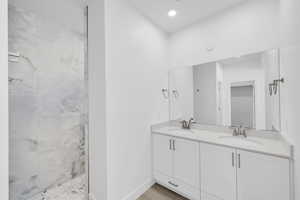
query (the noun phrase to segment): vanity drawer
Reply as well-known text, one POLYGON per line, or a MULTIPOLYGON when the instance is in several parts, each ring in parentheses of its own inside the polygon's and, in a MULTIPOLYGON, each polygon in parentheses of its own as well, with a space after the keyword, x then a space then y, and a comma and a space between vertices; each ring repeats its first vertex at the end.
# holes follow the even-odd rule
POLYGON ((200 200, 200 190, 189 185, 188 185, 181 181, 167 176, 162 174, 159 172, 154 172, 154 177, 158 183, 179 194, 188 198, 192 200, 200 200))

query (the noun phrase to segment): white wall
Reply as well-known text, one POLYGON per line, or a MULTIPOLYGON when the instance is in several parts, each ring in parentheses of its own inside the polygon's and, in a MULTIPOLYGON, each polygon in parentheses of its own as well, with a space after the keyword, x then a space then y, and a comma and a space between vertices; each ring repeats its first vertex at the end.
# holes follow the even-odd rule
POLYGON ((151 162, 150 143, 151 145, 150 125, 159 122, 168 120, 168 102, 162 97, 161 88, 167 88, 168 79, 167 78, 167 39, 164 33, 163 33, 137 12, 124 0, 107 0, 107 20, 106 33, 107 37, 106 76, 106 81, 107 87, 106 94, 108 153, 108 200, 134 199, 136 190, 142 188, 151 182, 151 162))
POLYGON ((7 40, 8 42, 7 35, 7 0, 0 0, 0 120, 1 124, 0 129, 1 136, 0 143, 0 156, 1 160, 0 169, 0 189, 1 187, 0 199, 7 200, 8 198, 8 152, 8 94, 8 67, 7 60, 8 62, 7 55, 8 55, 7 48, 7 40))
POLYGON ((175 69, 170 71, 169 76, 170 103, 170 115, 172 120, 189 120, 194 115, 193 110, 194 112, 193 99, 193 68, 191 67, 180 67, 182 68, 175 69), (175 89, 176 93, 174 94, 173 92, 175 89))
POLYGON ((251 0, 216 15, 171 36, 170 40, 171 62, 172 66, 189 66, 206 62, 213 61, 234 56, 260 51, 276 47, 279 45, 279 0, 251 0), (207 48, 214 48, 214 51, 207 51, 207 48))
POLYGON ((300 36, 299 38, 300 32, 300 24, 299 15, 300 15, 299 11, 300 5, 300 1, 298 0, 280 0, 280 40, 281 44, 279 44, 283 47, 293 46, 297 46, 300 42, 300 36))
POLYGON ((284 131, 285 136, 295 145, 294 147, 295 159, 294 163, 295 173, 295 200, 300 199, 300 136, 299 132, 300 94, 299 90, 300 58, 300 12, 299 14, 300 6, 300 0, 281 0, 281 8, 280 12, 281 16, 281 46, 282 46, 280 55, 281 65, 281 75, 285 78, 285 82, 282 86, 281 94, 282 110, 282 127, 284 131))
POLYGON ((291 46, 285 47, 281 49, 281 63, 282 75, 285 79, 285 83, 281 86, 281 108, 282 114, 281 116, 283 133, 294 146, 294 155, 295 163, 294 161, 295 173, 295 184, 296 182, 295 190, 296 196, 295 200, 300 199, 300 144, 299 121, 300 106, 299 104, 300 100, 299 83, 299 77, 300 71, 299 67, 300 63, 300 45, 291 46))
POLYGON ((217 104, 217 92, 216 88, 217 80, 216 82, 217 77, 216 64, 215 62, 209 63, 193 67, 194 83, 194 107, 195 107, 194 111, 194 115, 196 122, 203 124, 214 125, 217 123, 217 114, 216 110, 217 104))
POLYGON ((223 78, 224 74, 222 66, 218 61, 216 64, 216 107, 217 119, 216 121, 218 125, 225 125, 224 122, 224 105, 223 84, 222 86, 223 78))
POLYGON ((105 55, 105 11, 104 0, 89 0, 89 33, 88 37, 89 49, 89 68, 88 66, 89 74, 89 137, 90 175, 90 190, 91 196, 95 197, 98 200, 103 200, 107 199, 107 146, 106 123, 106 98, 105 55))

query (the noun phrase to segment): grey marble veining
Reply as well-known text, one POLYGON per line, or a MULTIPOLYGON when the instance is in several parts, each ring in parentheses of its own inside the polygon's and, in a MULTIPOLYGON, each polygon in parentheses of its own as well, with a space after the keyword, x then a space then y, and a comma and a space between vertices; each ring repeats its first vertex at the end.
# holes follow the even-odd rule
POLYGON ((48 189, 69 181, 85 173, 86 151, 85 153, 87 116, 86 107, 87 95, 85 89, 84 47, 83 10, 77 14, 82 16, 82 21, 77 21, 82 24, 82 29, 63 26, 50 18, 42 17, 34 12, 20 8, 15 5, 9 5, 9 51, 22 53, 17 63, 9 63, 9 84, 10 138, 10 200, 25 200, 48 189))

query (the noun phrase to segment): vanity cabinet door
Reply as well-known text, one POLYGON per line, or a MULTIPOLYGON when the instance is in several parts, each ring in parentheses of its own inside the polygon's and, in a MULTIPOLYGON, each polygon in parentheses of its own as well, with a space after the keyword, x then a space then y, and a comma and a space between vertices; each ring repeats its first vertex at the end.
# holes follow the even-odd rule
POLYGON ((199 143, 194 141, 187 140, 178 138, 174 138, 173 142, 174 142, 173 146, 174 150, 174 178, 183 182, 189 185, 199 189, 200 176, 199 175, 199 143))
POLYGON ((271 156, 261 154, 237 150, 237 180, 238 196, 238 200, 289 200, 290 196, 289 185, 290 185, 289 178, 289 160, 271 156))
MULTIPOLYGON (((236 151, 235 149, 219 146, 201 143, 200 144, 200 160, 201 165, 200 169, 201 173, 201 200, 236 200, 236 151)), ((254 200, 264 200, 262 199, 251 199, 254 200)))
POLYGON ((173 156, 172 143, 171 145, 172 139, 171 137, 157 134, 153 134, 153 155, 154 171, 156 171, 170 177, 172 177, 172 169, 173 161, 172 163, 173 156))

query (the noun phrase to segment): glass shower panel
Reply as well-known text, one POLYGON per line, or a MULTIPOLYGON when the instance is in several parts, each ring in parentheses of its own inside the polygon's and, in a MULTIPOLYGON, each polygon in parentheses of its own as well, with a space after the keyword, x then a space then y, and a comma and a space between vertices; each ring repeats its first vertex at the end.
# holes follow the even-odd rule
POLYGON ((79 0, 53 1, 23 0, 9 0, 9 80, 10 146, 10 200, 64 200, 68 199, 77 200, 87 199, 88 181, 88 156, 87 129, 88 119, 87 104, 88 100, 87 89, 86 45, 87 45, 85 2, 79 0))

